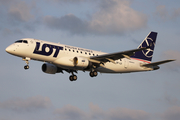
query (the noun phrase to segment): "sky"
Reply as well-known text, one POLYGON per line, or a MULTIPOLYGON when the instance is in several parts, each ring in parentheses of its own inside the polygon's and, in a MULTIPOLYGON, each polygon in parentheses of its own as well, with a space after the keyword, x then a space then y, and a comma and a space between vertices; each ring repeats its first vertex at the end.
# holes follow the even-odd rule
POLYGON ((0 56, 0 114, 0 120, 92 120, 180 120, 180 97, 179 93, 180 89, 180 50, 179 46, 180 42, 180 1, 178 0, 94 0, 0 0, 0 56), (33 38, 85 48, 111 53, 137 48, 143 39, 147 36, 150 31, 158 32, 157 42, 152 62, 168 59, 176 59, 176 61, 162 65, 160 69, 156 71, 122 74, 99 74, 96 78, 91 78, 88 72, 84 72, 78 71, 78 80, 74 82, 69 82, 69 73, 50 75, 42 72, 41 67, 43 63, 38 61, 30 61, 30 70, 24 70, 25 62, 20 58, 11 55, 5 52, 5 48, 16 41, 22 38, 33 38))

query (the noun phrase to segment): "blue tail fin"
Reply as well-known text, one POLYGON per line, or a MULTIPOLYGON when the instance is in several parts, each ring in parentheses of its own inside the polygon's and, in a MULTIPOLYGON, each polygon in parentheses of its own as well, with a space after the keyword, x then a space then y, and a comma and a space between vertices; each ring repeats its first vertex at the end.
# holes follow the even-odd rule
POLYGON ((150 32, 149 34, 143 41, 139 46, 138 48, 147 47, 149 47, 149 49, 144 50, 136 52, 134 56, 130 56, 133 58, 140 59, 146 61, 150 63, 152 59, 155 45, 156 40, 157 36, 157 32, 150 32))

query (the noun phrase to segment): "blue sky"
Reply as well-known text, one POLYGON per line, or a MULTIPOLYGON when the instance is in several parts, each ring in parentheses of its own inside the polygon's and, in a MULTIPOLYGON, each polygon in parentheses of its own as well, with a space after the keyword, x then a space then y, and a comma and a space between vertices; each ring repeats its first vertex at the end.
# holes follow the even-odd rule
POLYGON ((180 120, 180 98, 179 94, 180 88, 179 74, 180 70, 180 50, 179 46, 180 42, 180 1, 176 0, 171 1, 165 0, 111 0, 20 0, 0 0, 0 37, 1 43, 0 52, 1 56, 0 61, 1 66, 0 73, 0 120, 54 120, 121 120, 180 120), (69 73, 50 75, 46 74, 41 71, 42 62, 34 61, 30 61, 30 69, 26 71, 23 69, 25 62, 20 58, 10 55, 5 52, 5 48, 17 40, 23 38, 33 38, 81 47, 111 53, 136 48, 151 30, 158 32, 158 36, 154 55, 153 62, 166 59, 177 59, 174 62, 162 65, 159 71, 124 74, 100 74, 95 78, 90 78, 88 72, 84 73, 80 71, 78 73, 78 80, 75 82, 69 82, 69 73))

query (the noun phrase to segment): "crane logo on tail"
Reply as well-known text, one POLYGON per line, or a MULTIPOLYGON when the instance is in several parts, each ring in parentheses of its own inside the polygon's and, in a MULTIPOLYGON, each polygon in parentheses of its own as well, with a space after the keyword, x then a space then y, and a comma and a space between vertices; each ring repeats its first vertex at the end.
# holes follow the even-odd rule
POLYGON ((149 58, 151 58, 153 56, 153 52, 154 50, 153 49, 155 45, 155 43, 154 43, 152 38, 146 38, 142 44, 141 43, 141 48, 144 47, 151 46, 147 49, 142 51, 142 52, 144 55, 145 56, 149 58))

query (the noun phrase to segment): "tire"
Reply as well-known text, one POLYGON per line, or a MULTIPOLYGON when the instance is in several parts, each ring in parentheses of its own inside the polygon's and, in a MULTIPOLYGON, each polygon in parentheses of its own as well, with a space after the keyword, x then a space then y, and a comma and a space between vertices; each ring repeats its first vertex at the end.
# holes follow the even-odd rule
POLYGON ((93 72, 91 72, 89 73, 90 77, 94 77, 94 76, 93 72))
POLYGON ((27 65, 25 66, 24 67, 25 70, 29 69, 29 66, 27 65))
POLYGON ((77 80, 77 76, 75 74, 73 77, 74 82, 75 81, 77 80))
POLYGON ((72 74, 69 78, 70 81, 73 81, 73 77, 72 74))
POLYGON ((98 74, 95 70, 93 73, 94 77, 98 75, 98 74))

